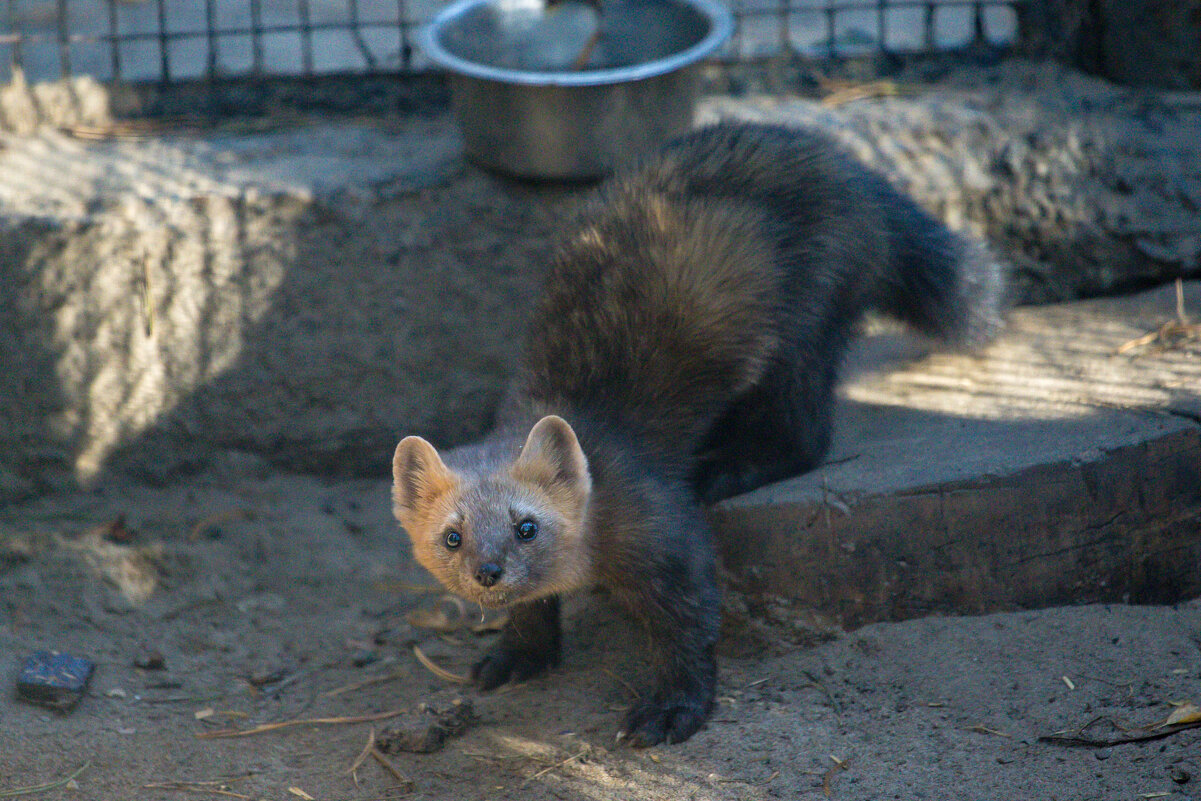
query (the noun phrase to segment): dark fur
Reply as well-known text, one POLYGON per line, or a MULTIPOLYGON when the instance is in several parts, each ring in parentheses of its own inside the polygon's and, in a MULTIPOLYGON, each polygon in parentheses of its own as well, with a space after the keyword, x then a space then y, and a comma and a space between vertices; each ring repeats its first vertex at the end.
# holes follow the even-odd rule
MULTIPOLYGON (((623 731, 638 745, 687 739, 701 726, 713 703, 719 612, 712 537, 697 506, 815 466, 828 446, 833 382, 852 329, 866 307, 879 306, 938 338, 970 342, 985 339, 998 327, 1002 274, 982 251, 949 232, 878 176, 815 133, 768 126, 725 124, 693 132, 607 185, 559 252, 542 300, 531 316, 523 365, 498 438, 516 443, 540 415, 555 413, 569 422, 587 459, 593 487, 586 528, 595 582, 605 585, 647 627, 657 679, 626 719, 623 731)), ((484 689, 536 673, 559 659, 558 602, 552 599, 519 605, 499 644, 475 669, 476 680, 484 689)))

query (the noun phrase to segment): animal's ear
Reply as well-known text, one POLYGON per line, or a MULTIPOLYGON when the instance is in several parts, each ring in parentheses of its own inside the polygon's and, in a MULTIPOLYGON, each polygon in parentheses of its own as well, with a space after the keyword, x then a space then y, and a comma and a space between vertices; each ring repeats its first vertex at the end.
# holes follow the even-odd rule
POLYGON ((587 461, 573 429, 564 419, 555 415, 549 415, 538 421, 531 430, 513 468, 515 476, 541 484, 550 489, 565 489, 586 497, 591 490, 591 480, 587 461))
POLYGON ((392 493, 394 514, 404 523, 404 518, 411 515, 440 494, 453 487, 455 480, 454 474, 446 467, 436 450, 428 441, 416 436, 408 436, 399 443, 395 451, 392 465, 394 482, 392 493))

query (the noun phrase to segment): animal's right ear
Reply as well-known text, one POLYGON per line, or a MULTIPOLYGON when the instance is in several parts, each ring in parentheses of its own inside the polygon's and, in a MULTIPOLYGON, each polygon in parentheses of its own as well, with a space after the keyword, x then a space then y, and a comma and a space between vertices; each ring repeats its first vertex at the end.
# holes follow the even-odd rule
POLYGON ((408 436, 399 443, 395 451, 393 461, 393 485, 392 494, 394 515, 402 522, 442 493, 452 488, 455 482, 454 474, 446 467, 436 450, 428 441, 416 436, 408 436))

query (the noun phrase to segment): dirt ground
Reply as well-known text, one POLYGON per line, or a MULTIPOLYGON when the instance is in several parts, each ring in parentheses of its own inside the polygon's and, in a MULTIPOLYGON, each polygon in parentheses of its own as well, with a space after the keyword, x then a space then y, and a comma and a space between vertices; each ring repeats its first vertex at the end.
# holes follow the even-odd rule
POLYGON ((72 782, 31 796, 49 799, 476 799, 888 799, 1120 799, 1201 797, 1201 728, 1149 741, 1101 747, 1068 747, 1038 737, 1093 724, 1086 734, 1103 739, 1164 719, 1179 702, 1201 700, 1201 602, 1169 607, 1093 606, 872 625, 850 633, 810 631, 809 642, 794 645, 787 626, 733 624, 723 640, 718 707, 706 728, 686 744, 637 752, 613 742, 617 719, 641 671, 639 635, 598 596, 573 600, 567 622, 564 664, 548 676, 497 693, 481 694, 438 678, 414 659, 413 643, 450 672, 463 673, 491 637, 470 632, 479 619, 469 611, 460 632, 436 632, 405 621, 412 610, 449 608, 409 556, 405 538, 390 518, 385 481, 334 482, 276 472, 251 457, 234 453, 201 477, 158 489, 118 484, 94 492, 53 495, 0 511, 0 649, 4 665, 0 703, 0 795, 76 776, 72 782), (383 744, 390 721, 296 725, 236 739, 204 736, 287 720, 369 715, 451 705, 456 698, 471 702, 475 722, 433 754, 387 753, 403 782, 372 757, 350 771, 372 731, 383 744), (85 698, 64 715, 16 700, 13 686, 23 657, 45 648, 88 657, 98 664, 85 698), (163 669, 137 668, 157 650, 163 669))

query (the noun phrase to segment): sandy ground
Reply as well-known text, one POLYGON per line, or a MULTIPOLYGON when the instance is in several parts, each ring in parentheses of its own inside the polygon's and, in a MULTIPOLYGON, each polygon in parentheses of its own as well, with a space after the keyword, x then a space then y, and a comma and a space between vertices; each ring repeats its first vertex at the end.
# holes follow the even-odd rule
POLYGON ((562 668, 526 684, 486 695, 449 684, 419 665, 409 649, 416 643, 450 671, 463 672, 494 635, 426 630, 405 622, 409 611, 440 608, 438 592, 409 557, 404 536, 390 520, 385 481, 333 482, 275 472, 250 457, 229 454, 216 468, 184 484, 156 488, 115 484, 90 493, 55 495, 0 511, 0 641, 4 690, 0 694, 0 798, 14 789, 58 781, 86 765, 71 784, 33 795, 49 799, 385 799, 718 799, 811 798, 1120 799, 1201 797, 1201 728, 1151 741, 1102 747, 1066 747, 1038 737, 1095 722, 1088 733, 1103 738, 1164 719, 1180 701, 1201 701, 1201 601, 1168 607, 1094 606, 876 624, 848 633, 818 633, 800 646, 784 627, 731 625, 722 647, 719 706, 705 729, 686 744, 637 752, 614 743, 617 718, 641 672, 639 635, 598 594, 571 602, 562 668), (403 783, 372 758, 349 771, 373 730, 382 738, 389 721, 297 726, 239 738, 205 738, 213 732, 293 719, 367 715, 449 704, 458 697, 474 705, 475 723, 434 754, 387 754, 403 783), (85 697, 71 713, 60 714, 16 700, 13 686, 23 657, 49 647, 92 658, 98 665, 85 697), (164 670, 135 668, 152 650, 162 653, 164 670), (124 529, 105 526, 124 514, 124 529))

